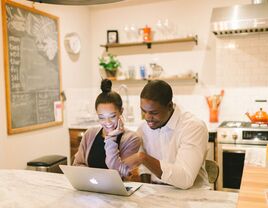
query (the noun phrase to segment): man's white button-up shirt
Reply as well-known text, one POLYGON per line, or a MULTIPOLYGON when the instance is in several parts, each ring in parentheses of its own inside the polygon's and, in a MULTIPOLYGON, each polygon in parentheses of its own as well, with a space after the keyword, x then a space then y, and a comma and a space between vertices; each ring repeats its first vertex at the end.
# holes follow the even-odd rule
MULTIPOLYGON (((154 181, 165 183, 184 189, 192 187, 202 187, 207 188, 209 185, 207 175, 204 164, 206 152, 207 152, 208 132, 205 123, 197 118, 192 114, 188 112, 182 112, 175 104, 173 114, 166 125, 160 128, 154 130, 149 127, 145 121, 141 125, 138 130, 138 134, 141 136, 143 144, 141 150, 160 161, 162 172, 161 180, 157 179, 153 174, 152 179, 154 181)), ((139 170, 144 171, 144 167, 139 170)))

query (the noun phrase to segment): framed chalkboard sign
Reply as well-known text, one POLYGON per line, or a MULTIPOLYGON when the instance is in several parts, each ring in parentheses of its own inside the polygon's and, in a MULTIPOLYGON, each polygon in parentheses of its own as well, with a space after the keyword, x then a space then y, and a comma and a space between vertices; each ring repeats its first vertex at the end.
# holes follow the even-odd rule
POLYGON ((6 90, 7 118, 8 126, 8 134, 12 134, 29 131, 56 125, 60 125, 63 123, 62 104, 60 97, 61 87, 60 53, 59 38, 59 27, 58 18, 50 14, 7 0, 2 0, 3 29, 4 55, 6 90))

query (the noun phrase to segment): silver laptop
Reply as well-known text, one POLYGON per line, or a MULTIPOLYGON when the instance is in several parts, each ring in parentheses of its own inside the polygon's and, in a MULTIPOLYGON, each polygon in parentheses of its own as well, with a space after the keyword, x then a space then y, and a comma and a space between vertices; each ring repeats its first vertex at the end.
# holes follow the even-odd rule
POLYGON ((82 191, 86 191, 103 193, 112 194, 118 195, 129 196, 137 190, 143 184, 134 182, 123 182, 117 170, 109 169, 103 169, 84 167, 79 166, 75 166, 59 165, 64 174, 75 189, 82 191))

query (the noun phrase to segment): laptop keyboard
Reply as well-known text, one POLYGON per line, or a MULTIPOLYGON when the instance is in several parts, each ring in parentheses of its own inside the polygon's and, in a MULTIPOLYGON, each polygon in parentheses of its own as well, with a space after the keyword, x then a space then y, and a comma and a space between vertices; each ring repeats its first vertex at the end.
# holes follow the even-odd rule
POLYGON ((126 189, 126 191, 129 191, 133 188, 131 187, 125 187, 126 189))

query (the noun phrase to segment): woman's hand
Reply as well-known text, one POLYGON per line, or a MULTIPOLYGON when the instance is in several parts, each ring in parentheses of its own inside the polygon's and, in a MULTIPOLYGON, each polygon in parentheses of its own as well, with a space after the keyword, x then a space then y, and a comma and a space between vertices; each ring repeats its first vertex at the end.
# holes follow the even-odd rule
POLYGON ((124 124, 122 118, 122 116, 120 116, 118 120, 118 123, 116 129, 108 133, 108 136, 107 134, 106 138, 115 137, 116 137, 120 134, 124 132, 124 124))

